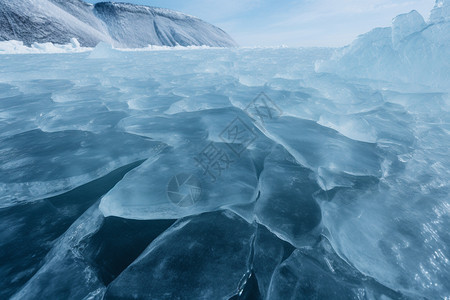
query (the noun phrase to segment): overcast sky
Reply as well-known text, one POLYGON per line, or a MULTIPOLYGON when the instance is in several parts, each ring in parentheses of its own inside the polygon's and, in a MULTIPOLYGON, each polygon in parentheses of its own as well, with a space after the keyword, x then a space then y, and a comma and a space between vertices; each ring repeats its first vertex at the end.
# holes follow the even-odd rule
MULTIPOLYGON (((115 2, 127 2, 174 9, 200 18, 221 28, 231 35, 241 46, 277 46, 281 45, 294 46, 342 46, 348 44, 357 36, 370 30, 375 27, 388 26, 396 15, 408 12, 414 9, 420 12, 426 20, 436 0, 219 0, 133 0, 125 1, 121 0, 115 2)), ((86 0, 93 3, 102 1, 86 0)))

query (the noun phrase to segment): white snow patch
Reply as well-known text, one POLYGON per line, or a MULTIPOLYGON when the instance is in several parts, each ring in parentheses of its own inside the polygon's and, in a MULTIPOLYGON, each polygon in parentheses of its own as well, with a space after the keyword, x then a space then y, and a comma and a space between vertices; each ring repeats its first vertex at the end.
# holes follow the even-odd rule
POLYGON ((0 54, 43 54, 66 53, 77 53, 91 51, 93 48, 82 47, 76 38, 72 38, 71 43, 65 44, 41 43, 34 43, 29 47, 25 45, 22 41, 10 40, 12 41, 0 41, 0 54))

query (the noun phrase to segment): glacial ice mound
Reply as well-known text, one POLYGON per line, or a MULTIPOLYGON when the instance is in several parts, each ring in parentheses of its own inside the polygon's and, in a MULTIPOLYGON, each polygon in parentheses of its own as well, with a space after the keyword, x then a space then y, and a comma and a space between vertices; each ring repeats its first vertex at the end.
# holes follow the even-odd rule
POLYGON ((449 22, 450 20, 450 1, 448 0, 437 0, 434 8, 431 12, 430 17, 430 22, 432 23, 449 22))
POLYGON ((116 59, 121 57, 120 53, 116 50, 109 44, 104 42, 100 42, 92 51, 89 56, 90 59, 116 59))
POLYGON ((394 49, 398 49, 404 41, 404 39, 414 33, 422 31, 426 26, 426 24, 423 18, 417 11, 414 10, 409 13, 400 15, 395 18, 392 22, 392 42, 394 49))
POLYGON ((450 90, 450 2, 446 0, 437 0, 429 20, 425 23, 422 16, 415 11, 396 17, 393 21, 392 27, 382 28, 377 28, 361 36, 350 45, 338 50, 330 60, 317 63, 316 70, 320 72, 331 72, 350 78, 356 77, 398 82, 418 84, 441 89, 446 91, 450 90))

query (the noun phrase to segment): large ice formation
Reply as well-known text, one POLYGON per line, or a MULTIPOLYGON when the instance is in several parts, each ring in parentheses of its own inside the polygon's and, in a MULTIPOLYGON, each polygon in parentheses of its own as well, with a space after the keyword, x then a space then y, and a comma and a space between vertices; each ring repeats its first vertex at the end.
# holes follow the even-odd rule
POLYGON ((450 59, 450 4, 449 0, 437 0, 427 23, 425 23, 422 16, 416 11, 396 17, 393 21, 392 27, 382 28, 377 28, 361 36, 350 45, 337 51, 331 60, 318 63, 317 70, 323 72, 330 72, 349 77, 359 77, 389 81, 401 81, 408 83, 427 85, 448 91, 450 79, 450 59))

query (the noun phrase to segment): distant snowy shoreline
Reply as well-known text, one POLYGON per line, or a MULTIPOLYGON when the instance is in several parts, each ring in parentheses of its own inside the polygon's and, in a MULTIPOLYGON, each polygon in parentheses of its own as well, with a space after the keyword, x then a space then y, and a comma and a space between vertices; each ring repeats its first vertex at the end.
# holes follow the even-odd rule
POLYGON ((34 43, 29 47, 27 46, 21 41, 12 40, 8 41, 0 41, 0 54, 44 54, 67 53, 75 53, 92 51, 94 48, 85 47, 81 47, 77 39, 72 38, 70 43, 66 44, 54 44, 49 42, 45 43, 34 43))
MULTIPOLYGON (((73 38, 69 44, 54 44, 49 42, 45 43, 34 43, 29 47, 25 45, 22 41, 10 40, 12 41, 0 41, 0 54, 46 54, 90 52, 96 48, 88 47, 81 47, 77 39, 73 38)), ((149 45, 148 47, 140 48, 114 48, 114 50, 126 52, 129 51, 151 51, 174 50, 182 50, 205 49, 225 49, 221 47, 197 46, 177 46, 173 47, 167 46, 159 46, 149 45)))
MULTIPOLYGON (((76 38, 72 38, 70 43, 66 44, 56 44, 48 42, 46 43, 34 43, 30 46, 27 46, 21 41, 12 40, 8 41, 0 41, 0 54, 47 54, 70 53, 75 53, 90 52, 94 50, 94 47, 82 47, 76 38)), ((217 49, 229 49, 225 47, 197 46, 166 46, 151 45, 141 48, 112 48, 112 49, 123 52, 134 52, 157 51, 188 50, 217 49)), ((262 47, 238 47, 241 49, 272 49, 293 48, 283 45, 279 46, 274 46, 270 47, 266 46, 262 47)), ((308 47, 312 49, 316 47, 308 47)), ((303 46, 298 48, 304 48, 303 46)))

